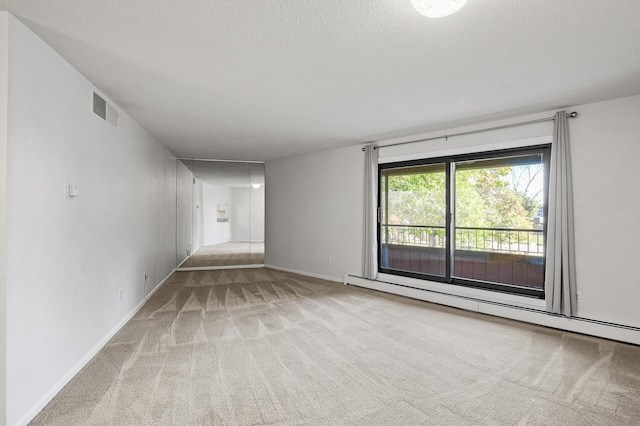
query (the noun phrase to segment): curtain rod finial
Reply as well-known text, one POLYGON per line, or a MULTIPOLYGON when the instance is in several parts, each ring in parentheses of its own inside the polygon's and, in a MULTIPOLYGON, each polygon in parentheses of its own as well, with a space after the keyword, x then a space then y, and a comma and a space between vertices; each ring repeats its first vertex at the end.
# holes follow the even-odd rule
POLYGON ((574 118, 578 117, 578 113, 574 111, 575 112, 568 113, 567 116, 569 118, 574 118))

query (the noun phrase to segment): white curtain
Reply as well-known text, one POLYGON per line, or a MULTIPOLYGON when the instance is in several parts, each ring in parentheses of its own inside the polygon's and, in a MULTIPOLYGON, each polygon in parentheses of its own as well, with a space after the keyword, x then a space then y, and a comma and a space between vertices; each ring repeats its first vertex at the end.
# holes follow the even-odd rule
POLYGON ((568 121, 565 111, 561 111, 556 114, 554 122, 554 132, 550 166, 548 214, 546 252, 545 290, 547 311, 568 316, 575 316, 577 312, 577 298, 574 241, 573 202, 568 121))
POLYGON ((363 148, 365 155, 365 183, 364 206, 365 217, 364 224, 364 249, 363 278, 373 280, 377 278, 377 207, 378 185, 378 147, 373 145, 368 145, 363 148))

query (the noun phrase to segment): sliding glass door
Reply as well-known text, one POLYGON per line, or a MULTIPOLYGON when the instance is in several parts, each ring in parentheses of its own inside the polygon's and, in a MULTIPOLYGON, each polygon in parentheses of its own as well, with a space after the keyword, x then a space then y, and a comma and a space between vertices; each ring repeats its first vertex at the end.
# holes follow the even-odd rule
POLYGON ((549 145, 523 149, 507 150, 380 165, 379 170, 380 185, 379 268, 381 272, 541 297, 544 297, 545 223, 549 145))

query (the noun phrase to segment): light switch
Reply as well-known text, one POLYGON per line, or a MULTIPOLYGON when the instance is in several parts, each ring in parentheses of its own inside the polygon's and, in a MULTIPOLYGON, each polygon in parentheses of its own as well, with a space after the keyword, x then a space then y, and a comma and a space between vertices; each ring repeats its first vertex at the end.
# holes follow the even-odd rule
POLYGON ((67 184, 67 198, 74 198, 78 196, 78 187, 75 185, 67 184))

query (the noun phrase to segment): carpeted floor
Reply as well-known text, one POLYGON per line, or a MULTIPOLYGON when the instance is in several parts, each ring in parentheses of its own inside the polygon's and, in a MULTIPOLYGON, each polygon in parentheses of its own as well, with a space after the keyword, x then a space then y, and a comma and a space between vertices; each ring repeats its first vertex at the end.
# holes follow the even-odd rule
POLYGON ((178 272, 33 421, 34 425, 388 425, 623 425, 640 424, 640 347, 572 334, 448 308, 340 284, 267 269, 178 272))
POLYGON ((255 265, 259 265, 264 264, 264 242, 230 242, 212 245, 202 246, 189 258, 181 265, 181 268, 199 267, 220 266, 255 265))

